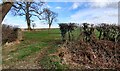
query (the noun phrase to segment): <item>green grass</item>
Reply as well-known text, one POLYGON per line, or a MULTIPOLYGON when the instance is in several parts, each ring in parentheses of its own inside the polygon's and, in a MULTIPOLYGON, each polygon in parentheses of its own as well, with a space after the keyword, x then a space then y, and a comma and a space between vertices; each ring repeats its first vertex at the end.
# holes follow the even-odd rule
POLYGON ((58 45, 54 46, 56 45, 52 45, 52 48, 48 49, 48 51, 47 51, 45 56, 40 60, 40 65, 41 65, 43 69, 53 69, 51 68, 56 69, 68 69, 68 66, 66 65, 62 65, 61 62, 62 62, 60 58, 57 56, 49 56, 49 54, 55 53, 57 50, 57 48, 60 48, 56 46, 58 45), (52 61, 55 60, 57 61, 52 61))
POLYGON ((32 54, 34 54, 34 53, 39 51, 45 47, 48 47, 49 46, 50 48, 51 44, 53 48, 54 46, 52 45, 56 45, 53 43, 56 41, 60 41, 60 34, 57 33, 59 33, 59 29, 53 29, 55 30, 51 29, 49 34, 48 31, 49 30, 37 31, 34 32, 32 31, 23 32, 24 34, 24 41, 21 42, 21 44, 14 46, 18 49, 15 51, 10 53, 11 55, 15 55, 13 56, 19 58, 17 59, 22 59, 32 54))
MULTIPOLYGON (((45 54, 42 58, 41 60, 40 58, 40 62, 39 62, 42 67, 42 68, 49 69, 53 68, 53 67, 57 69, 61 69, 65 68, 65 65, 61 65, 60 62, 59 58, 57 57, 49 56, 49 54, 51 54, 55 52, 56 52, 59 47, 58 46, 59 44, 57 43, 61 42, 61 35, 59 29, 54 29, 50 30, 49 34, 48 31, 49 30, 45 30, 38 32, 25 32, 24 35, 26 36, 25 39, 31 41, 29 40, 36 42, 43 42, 41 44, 43 45, 38 45, 44 48, 45 47, 49 47, 45 54), (56 62, 51 62, 52 58, 53 59, 59 60, 56 62), (32 39, 33 38, 35 39, 32 39)), ((19 55, 19 57, 20 59, 25 57, 29 55, 31 54, 29 53, 36 52, 38 50, 40 50, 35 48, 35 51, 34 48, 32 48, 32 46, 36 46, 37 45, 32 45, 30 46, 24 50, 20 50, 23 51, 19 53, 23 53, 19 55), (31 50, 32 49, 32 51, 28 51, 29 50, 31 50), (28 50, 26 51, 28 52, 23 52, 25 51, 28 50)), ((31 43, 30 41, 29 43, 31 43)))
POLYGON ((23 41, 19 42, 21 43, 10 47, 10 49, 5 49, 4 48, 3 53, 6 53, 2 55, 6 57, 6 59, 5 59, 3 60, 3 64, 7 65, 11 66, 9 65, 14 65, 13 63, 17 64, 18 61, 26 60, 26 59, 30 57, 28 56, 32 56, 39 53, 46 48, 47 48, 49 49, 45 52, 45 56, 44 54, 42 59, 40 59, 41 64, 40 62, 40 64, 44 67, 42 68, 47 68, 48 66, 48 69, 51 65, 56 66, 58 67, 56 68, 63 67, 65 66, 61 65, 59 59, 58 62, 55 62, 49 63, 50 59, 51 59, 55 58, 51 56, 47 56, 50 54, 56 52, 57 48, 58 50, 58 45, 60 44, 61 40, 61 35, 59 29, 51 29, 48 34, 48 30, 36 31, 27 31, 23 32, 23 41), (13 58, 11 59, 6 61, 7 58, 8 59, 8 55, 11 55, 9 56, 13 58))
POLYGON ((47 56, 43 58, 40 62, 41 66, 42 64, 43 69, 53 69, 51 68, 56 69, 65 69, 69 68, 65 65, 62 65, 61 63, 61 59, 60 61, 59 57, 55 56, 47 56), (58 60, 56 61, 51 61, 53 60, 58 60))
POLYGON ((25 58, 25 57, 30 55, 36 52, 41 50, 41 49, 48 44, 44 43, 35 43, 37 44, 32 44, 27 47, 20 50, 18 50, 18 52, 16 53, 18 53, 17 57, 18 59, 22 59, 25 58))
POLYGON ((60 61, 61 63, 61 61, 59 57, 57 56, 49 56, 49 54, 55 53, 59 47, 58 46, 57 44, 51 44, 49 49, 47 51, 45 56, 41 58, 43 59, 40 59, 40 62, 39 62, 43 69, 53 69, 51 68, 58 69, 64 69, 68 67, 65 65, 61 65, 60 61), (53 59, 56 60, 58 61, 52 61, 53 59))

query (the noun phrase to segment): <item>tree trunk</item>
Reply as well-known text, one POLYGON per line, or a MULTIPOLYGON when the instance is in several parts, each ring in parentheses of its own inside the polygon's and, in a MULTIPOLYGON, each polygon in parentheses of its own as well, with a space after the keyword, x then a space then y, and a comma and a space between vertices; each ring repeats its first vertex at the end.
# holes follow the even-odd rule
POLYGON ((2 17, 0 17, 0 22, 1 24, 3 20, 11 8, 13 4, 13 2, 7 2, 3 3, 0 7, 0 10, 2 17))
POLYGON ((50 29, 51 25, 49 23, 48 33, 50 33, 50 29))
POLYGON ((30 19, 30 17, 29 14, 30 16, 29 12, 29 8, 30 6, 28 1, 27 4, 26 8, 27 12, 26 15, 27 27, 28 25, 28 30, 31 31, 31 26, 30 23, 31 25, 30 19))
POLYGON ((32 30, 30 26, 30 23, 26 23, 28 24, 28 30, 31 31, 32 30))
POLYGON ((32 30, 31 27, 30 22, 30 18, 27 18, 27 22, 28 30, 31 31, 32 30))
POLYGON ((52 25, 49 25, 49 31, 51 26, 52 25))

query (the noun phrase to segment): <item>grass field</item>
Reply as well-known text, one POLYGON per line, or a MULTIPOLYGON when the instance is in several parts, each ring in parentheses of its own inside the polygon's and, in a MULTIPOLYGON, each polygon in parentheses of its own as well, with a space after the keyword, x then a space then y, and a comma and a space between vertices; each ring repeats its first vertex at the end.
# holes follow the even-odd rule
POLYGON ((57 48, 59 48, 58 46, 60 45, 62 41, 61 40, 61 35, 59 29, 51 29, 48 34, 48 30, 36 31, 27 31, 23 32, 23 41, 22 41, 18 44, 13 45, 9 46, 8 47, 4 46, 2 51, 4 52, 2 52, 3 58, 3 68, 42 68, 40 67, 45 68, 51 68, 51 66, 55 65, 57 69, 58 68, 62 68, 64 67, 62 64, 61 66, 59 62, 54 62, 50 63, 50 59, 52 58, 56 58, 58 57, 53 57, 47 56, 50 54, 56 52, 57 48), (39 63, 39 65, 35 64, 38 63, 39 63), (25 65, 27 64, 28 66, 25 65))

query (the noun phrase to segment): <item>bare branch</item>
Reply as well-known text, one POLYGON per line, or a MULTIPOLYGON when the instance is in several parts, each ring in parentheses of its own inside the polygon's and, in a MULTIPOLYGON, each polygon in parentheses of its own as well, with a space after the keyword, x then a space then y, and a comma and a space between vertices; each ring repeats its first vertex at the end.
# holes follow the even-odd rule
POLYGON ((42 20, 38 15, 32 14, 30 15, 32 16, 30 17, 35 16, 40 20, 42 20))

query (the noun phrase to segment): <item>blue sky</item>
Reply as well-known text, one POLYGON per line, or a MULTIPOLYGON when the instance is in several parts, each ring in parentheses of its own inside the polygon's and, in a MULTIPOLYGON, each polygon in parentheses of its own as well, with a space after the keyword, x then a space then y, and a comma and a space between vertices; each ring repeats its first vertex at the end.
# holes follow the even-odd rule
MULTIPOLYGON (((53 22, 52 28, 54 28, 58 27, 58 23, 65 22, 67 23, 72 22, 78 23, 80 24, 84 22, 87 22, 93 24, 91 23, 98 24, 104 22, 104 23, 108 23, 112 24, 114 23, 118 23, 118 3, 116 2, 96 2, 96 0, 94 0, 91 2, 45 2, 47 3, 43 6, 49 8, 53 11, 57 13, 58 13, 58 18, 57 16, 58 21, 57 22, 53 22)), ((3 22, 4 23, 10 25, 15 25, 20 27, 21 28, 27 28, 27 25, 25 20, 24 17, 17 16, 13 16, 10 11, 5 18, 3 22)), ((35 22, 33 23, 36 23, 37 27, 36 25, 36 28, 48 28, 48 25, 44 23, 45 22, 39 20, 35 18, 35 22)), ((98 1, 100 0, 97 0, 98 1)))

